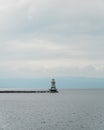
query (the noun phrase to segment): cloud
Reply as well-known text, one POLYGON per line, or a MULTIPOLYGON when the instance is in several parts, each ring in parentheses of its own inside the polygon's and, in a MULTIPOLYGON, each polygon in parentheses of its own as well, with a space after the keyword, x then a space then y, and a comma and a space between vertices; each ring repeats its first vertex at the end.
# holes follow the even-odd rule
POLYGON ((68 76, 73 76, 104 77, 103 71, 104 59, 103 61, 104 53, 104 43, 103 45, 104 37, 104 2, 101 0, 84 0, 86 1, 80 0, 63 0, 65 1, 57 0, 58 1, 52 0, 42 0, 44 1, 38 0, 39 1, 33 0, 0 0, 0 60, 0 73, 1 73, 0 77, 27 77, 42 76, 59 75, 63 76, 67 75, 68 76))

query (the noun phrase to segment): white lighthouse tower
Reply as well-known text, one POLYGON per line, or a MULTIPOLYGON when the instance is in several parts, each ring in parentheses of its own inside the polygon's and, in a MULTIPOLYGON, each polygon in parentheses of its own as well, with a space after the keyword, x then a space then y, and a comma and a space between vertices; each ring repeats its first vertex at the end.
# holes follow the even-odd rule
POLYGON ((50 92, 58 92, 56 88, 56 87, 55 83, 56 85, 55 79, 52 79, 51 84, 50 92))

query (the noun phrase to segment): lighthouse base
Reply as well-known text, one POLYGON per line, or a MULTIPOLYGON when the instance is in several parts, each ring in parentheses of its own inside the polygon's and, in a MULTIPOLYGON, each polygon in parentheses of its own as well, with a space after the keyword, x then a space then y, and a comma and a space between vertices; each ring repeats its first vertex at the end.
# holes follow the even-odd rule
POLYGON ((55 88, 51 88, 48 90, 52 93, 57 93, 59 91, 55 88))

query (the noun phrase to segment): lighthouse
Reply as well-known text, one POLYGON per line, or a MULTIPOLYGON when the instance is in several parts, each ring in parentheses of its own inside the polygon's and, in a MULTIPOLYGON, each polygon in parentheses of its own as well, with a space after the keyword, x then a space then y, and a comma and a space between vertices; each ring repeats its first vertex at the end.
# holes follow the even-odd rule
POLYGON ((58 92, 56 88, 56 87, 55 83, 56 85, 55 79, 52 79, 51 81, 51 85, 50 92, 54 92, 52 93, 57 92, 58 92))

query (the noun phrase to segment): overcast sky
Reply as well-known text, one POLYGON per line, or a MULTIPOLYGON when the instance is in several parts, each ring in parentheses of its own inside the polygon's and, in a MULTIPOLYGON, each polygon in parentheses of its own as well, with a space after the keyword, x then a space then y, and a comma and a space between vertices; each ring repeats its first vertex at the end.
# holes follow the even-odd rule
POLYGON ((104 0, 0 0, 0 78, 23 78, 46 77, 68 76, 81 77, 99 77, 104 78, 104 0))

